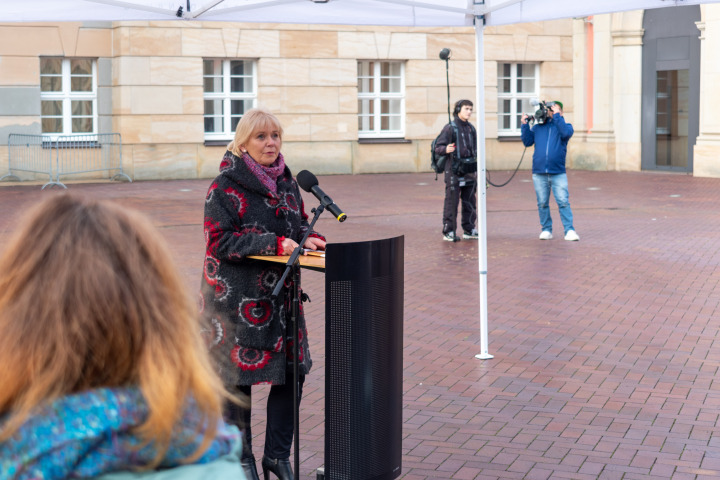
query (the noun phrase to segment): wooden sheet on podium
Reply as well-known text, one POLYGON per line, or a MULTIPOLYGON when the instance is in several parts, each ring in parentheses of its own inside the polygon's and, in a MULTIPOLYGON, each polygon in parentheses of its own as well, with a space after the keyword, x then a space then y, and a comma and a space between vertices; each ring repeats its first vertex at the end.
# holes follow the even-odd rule
MULTIPOLYGON (((326 258, 314 255, 301 255, 298 257, 301 268, 304 268, 317 271, 325 271, 325 259, 326 258)), ((257 256, 253 255, 246 258, 250 258, 269 262, 286 264, 289 260, 289 256, 257 256)))

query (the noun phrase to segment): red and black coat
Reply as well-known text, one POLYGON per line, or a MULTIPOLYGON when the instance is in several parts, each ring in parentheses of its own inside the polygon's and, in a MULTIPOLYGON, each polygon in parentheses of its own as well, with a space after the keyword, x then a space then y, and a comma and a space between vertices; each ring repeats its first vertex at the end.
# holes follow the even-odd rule
MULTIPOLYGON (((226 386, 249 385, 261 383, 284 384, 289 361, 292 357, 292 333, 289 327, 289 294, 292 279, 288 276, 285 282, 286 286, 275 300, 271 295, 285 268, 284 264, 267 262, 246 258, 252 255, 276 255, 283 238, 290 238, 299 243, 309 226, 299 188, 287 166, 277 181, 277 193, 271 192, 246 165, 244 160, 228 151, 223 158, 220 168, 220 174, 212 183, 206 196, 204 222, 206 248, 200 306, 213 357, 226 386)), ((306 325, 301 306, 299 318, 299 369, 301 374, 308 374, 312 364, 308 346, 306 325)), ((310 236, 323 237, 313 231, 310 236)))

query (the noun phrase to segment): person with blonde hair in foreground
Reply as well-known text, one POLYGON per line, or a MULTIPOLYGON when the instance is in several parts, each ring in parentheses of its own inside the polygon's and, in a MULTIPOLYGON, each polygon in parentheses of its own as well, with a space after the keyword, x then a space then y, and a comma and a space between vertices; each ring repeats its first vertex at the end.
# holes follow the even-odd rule
POLYGON ((135 479, 242 479, 240 432, 222 421, 223 403, 229 399, 212 365, 201 332, 196 306, 189 298, 159 233, 143 215, 111 203, 61 193, 39 203, 4 249, 0 262, 0 475, 4 479, 59 479, 70 478, 135 479))

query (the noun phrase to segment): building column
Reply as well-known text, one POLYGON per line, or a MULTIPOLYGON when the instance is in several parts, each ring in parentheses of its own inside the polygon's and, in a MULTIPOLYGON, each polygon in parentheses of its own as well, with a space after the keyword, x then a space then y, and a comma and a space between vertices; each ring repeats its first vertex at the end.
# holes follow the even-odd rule
POLYGON ((642 66, 642 48, 644 31, 642 27, 643 10, 613 14, 612 44, 613 48, 613 65, 615 73, 613 77, 613 97, 612 112, 615 137, 615 170, 622 171, 641 171, 641 152, 642 66))
POLYGON ((701 53, 700 68, 700 91, 699 134, 694 148, 693 167, 693 176, 706 177, 720 177, 720 115, 718 115, 716 106, 720 104, 720 65, 717 61, 716 53, 720 51, 720 5, 701 5, 701 22, 695 22, 700 32, 701 53))
POLYGON ((588 113, 592 107, 592 98, 588 98, 588 90, 589 78, 592 73, 592 56, 588 54, 588 49, 592 44, 592 36, 591 32, 592 24, 592 17, 586 17, 573 20, 573 103, 574 107, 572 123, 575 131, 574 137, 582 135, 584 141, 584 135, 589 130, 588 113))

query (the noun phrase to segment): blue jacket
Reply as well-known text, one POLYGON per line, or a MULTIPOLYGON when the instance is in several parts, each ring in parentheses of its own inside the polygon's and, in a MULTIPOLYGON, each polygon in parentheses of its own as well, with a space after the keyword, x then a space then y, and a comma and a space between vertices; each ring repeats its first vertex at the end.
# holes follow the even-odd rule
POLYGON ((562 115, 556 114, 544 124, 535 124, 531 129, 528 124, 521 124, 521 137, 523 144, 527 147, 534 145, 532 174, 559 174, 567 172, 565 167, 567 148, 567 144, 574 132, 572 125, 566 122, 562 115))

